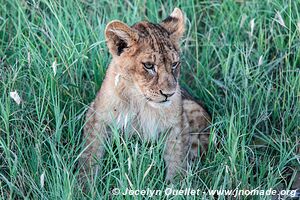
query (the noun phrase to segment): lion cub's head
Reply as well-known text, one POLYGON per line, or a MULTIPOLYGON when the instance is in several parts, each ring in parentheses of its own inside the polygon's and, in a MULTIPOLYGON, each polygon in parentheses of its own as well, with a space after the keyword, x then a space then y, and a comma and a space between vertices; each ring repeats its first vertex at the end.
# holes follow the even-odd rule
POLYGON ((138 93, 137 98, 145 99, 152 105, 163 105, 170 104, 171 100, 180 94, 179 85, 178 85, 180 69, 179 44, 179 41, 184 32, 184 17, 182 11, 176 7, 171 15, 164 20, 160 24, 156 24, 144 21, 137 23, 130 27, 122 22, 118 21, 113 21, 108 24, 105 31, 106 38, 108 47, 113 57, 112 63, 119 68, 121 77, 130 81, 134 84, 138 93))

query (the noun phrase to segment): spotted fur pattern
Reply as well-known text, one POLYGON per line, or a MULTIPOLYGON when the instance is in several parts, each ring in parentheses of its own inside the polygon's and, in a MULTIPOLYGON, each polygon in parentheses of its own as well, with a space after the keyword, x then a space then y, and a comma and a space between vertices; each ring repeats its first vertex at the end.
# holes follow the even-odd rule
POLYGON ((171 15, 159 24, 142 21, 130 27, 119 21, 112 21, 106 26, 105 34, 109 50, 112 55, 112 60, 107 70, 105 79, 95 99, 91 104, 86 116, 86 124, 84 130, 84 136, 86 147, 83 152, 80 160, 83 172, 94 173, 97 168, 95 164, 104 154, 103 142, 111 136, 109 127, 113 124, 128 132, 138 132, 146 139, 155 139, 167 133, 167 140, 164 158, 166 165, 166 179, 172 181, 179 170, 185 169, 189 150, 192 159, 199 154, 199 145, 207 149, 209 132, 207 128, 211 119, 201 105, 188 96, 183 94, 178 82, 181 68, 179 50, 179 42, 184 32, 184 17, 181 9, 175 8, 171 15))

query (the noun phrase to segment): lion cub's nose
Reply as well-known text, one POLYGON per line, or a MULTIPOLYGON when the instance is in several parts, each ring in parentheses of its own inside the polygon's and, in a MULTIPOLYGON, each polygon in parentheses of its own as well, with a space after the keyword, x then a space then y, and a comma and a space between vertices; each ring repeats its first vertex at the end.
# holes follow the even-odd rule
POLYGON ((166 99, 169 97, 170 97, 175 94, 175 92, 171 93, 164 93, 161 89, 160 92, 164 97, 165 95, 166 99))

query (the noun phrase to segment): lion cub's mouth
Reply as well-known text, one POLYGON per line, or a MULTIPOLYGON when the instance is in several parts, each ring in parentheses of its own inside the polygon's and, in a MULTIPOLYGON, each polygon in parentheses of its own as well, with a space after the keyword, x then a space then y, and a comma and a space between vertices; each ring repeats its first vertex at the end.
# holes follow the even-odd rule
POLYGON ((160 101, 156 102, 158 101, 155 101, 148 97, 146 97, 147 101, 147 103, 151 106, 155 108, 167 107, 171 105, 172 103, 173 102, 169 99, 167 99, 160 101))
POLYGON ((158 103, 165 103, 171 101, 168 99, 164 99, 166 100, 159 101, 158 103))

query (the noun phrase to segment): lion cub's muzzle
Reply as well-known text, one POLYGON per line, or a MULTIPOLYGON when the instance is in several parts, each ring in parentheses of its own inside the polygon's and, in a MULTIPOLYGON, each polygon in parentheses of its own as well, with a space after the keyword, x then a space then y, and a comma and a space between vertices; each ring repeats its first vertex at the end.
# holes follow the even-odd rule
POLYGON ((176 93, 174 92, 170 92, 166 93, 168 92, 162 92, 164 91, 160 90, 159 91, 162 96, 164 96, 165 99, 161 101, 159 102, 161 103, 166 102, 170 99, 168 98, 172 96, 176 93))

